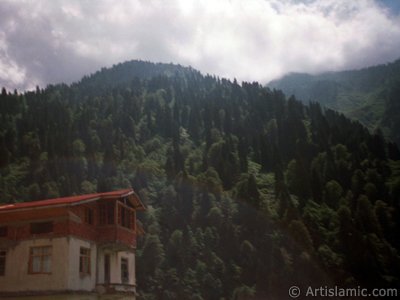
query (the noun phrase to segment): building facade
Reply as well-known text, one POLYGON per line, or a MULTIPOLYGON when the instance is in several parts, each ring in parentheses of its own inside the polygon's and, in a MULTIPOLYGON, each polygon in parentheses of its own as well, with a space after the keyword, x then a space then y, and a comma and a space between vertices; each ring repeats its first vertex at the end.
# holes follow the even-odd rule
POLYGON ((136 237, 142 230, 137 226, 136 212, 145 208, 132 189, 118 191, 13 204, 0 206, 0 297, 36 295, 43 297, 47 295, 65 295, 65 299, 81 299, 78 295, 85 295, 85 299, 134 299, 136 294, 135 261, 136 237))

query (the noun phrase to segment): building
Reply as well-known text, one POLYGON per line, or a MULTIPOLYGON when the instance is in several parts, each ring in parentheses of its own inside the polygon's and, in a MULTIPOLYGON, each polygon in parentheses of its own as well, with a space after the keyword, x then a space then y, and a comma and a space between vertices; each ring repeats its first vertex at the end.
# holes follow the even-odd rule
POLYGON ((136 221, 136 211, 144 210, 144 206, 132 189, 118 191, 4 205, 0 206, 0 297, 36 295, 43 299, 44 295, 67 295, 62 299, 134 299, 136 294, 135 277, 135 259, 136 237, 141 230, 136 221), (86 295, 80 298, 76 295, 86 295))

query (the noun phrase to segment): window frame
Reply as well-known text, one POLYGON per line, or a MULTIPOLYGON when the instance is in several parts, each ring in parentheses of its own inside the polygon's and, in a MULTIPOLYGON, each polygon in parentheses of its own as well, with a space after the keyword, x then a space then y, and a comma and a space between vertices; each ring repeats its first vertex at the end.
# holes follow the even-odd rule
POLYGON ((7 254, 7 250, 3 249, 0 249, 0 266, 3 266, 1 267, 0 268, 0 276, 5 276, 6 270, 7 254))
POLYGON ((34 222, 30 223, 30 233, 31 235, 42 234, 46 234, 53 233, 54 231, 54 222, 52 221, 47 221, 45 222, 34 222))
POLYGON ((52 248, 54 248, 50 245, 44 245, 42 246, 31 246, 29 249, 28 274, 34 275, 37 274, 51 274, 52 272, 52 248), (33 264, 34 260, 37 256, 40 260, 40 270, 38 271, 34 271, 33 268, 33 264), (44 271, 44 265, 45 257, 49 257, 50 262, 49 267, 49 271, 44 271), (40 253, 34 253, 34 249, 41 249, 40 253), (44 251, 44 249, 48 249, 49 251, 48 252, 44 251))
POLYGON ((125 257, 121 257, 121 283, 124 284, 129 284, 130 277, 129 270, 129 259, 125 257), (123 266, 126 266, 126 270, 124 270, 123 266), (126 271, 126 275, 125 273, 126 271))
POLYGON ((119 221, 119 225, 121 225, 123 227, 130 229, 133 227, 131 226, 132 220, 132 212, 130 211, 126 208, 121 205, 119 205, 119 214, 120 218, 119 221))
POLYGON ((134 231, 135 229, 135 221, 136 219, 135 210, 127 205, 119 201, 117 204, 118 210, 118 225, 119 225, 127 229, 134 231))
POLYGON ((84 247, 80 247, 79 258, 79 273, 82 275, 91 275, 91 248, 84 247), (83 267, 86 266, 86 268, 83 267))
POLYGON ((86 224, 90 225, 94 225, 94 212, 92 208, 88 207, 84 207, 84 220, 86 224))
POLYGON ((112 202, 104 202, 99 205, 99 225, 115 225, 115 210, 116 208, 114 203, 112 202))
POLYGON ((0 238, 5 237, 9 236, 8 235, 8 226, 0 226, 0 238))

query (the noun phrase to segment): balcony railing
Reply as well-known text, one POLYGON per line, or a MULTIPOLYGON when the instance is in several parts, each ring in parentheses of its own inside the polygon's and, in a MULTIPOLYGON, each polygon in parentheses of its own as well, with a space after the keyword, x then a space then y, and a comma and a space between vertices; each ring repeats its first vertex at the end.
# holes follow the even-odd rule
POLYGON ((136 247, 136 233, 132 230, 119 225, 104 225, 102 226, 98 226, 97 230, 98 234, 97 240, 101 243, 106 244, 110 244, 114 243, 119 244, 124 244, 131 247, 136 247))

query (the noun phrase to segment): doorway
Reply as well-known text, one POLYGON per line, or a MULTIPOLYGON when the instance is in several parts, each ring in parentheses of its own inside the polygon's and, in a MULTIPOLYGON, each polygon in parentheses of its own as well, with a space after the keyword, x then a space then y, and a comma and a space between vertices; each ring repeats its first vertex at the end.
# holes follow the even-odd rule
POLYGON ((105 284, 109 284, 110 282, 110 256, 109 254, 105 254, 104 257, 104 282, 105 284))

